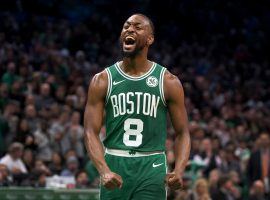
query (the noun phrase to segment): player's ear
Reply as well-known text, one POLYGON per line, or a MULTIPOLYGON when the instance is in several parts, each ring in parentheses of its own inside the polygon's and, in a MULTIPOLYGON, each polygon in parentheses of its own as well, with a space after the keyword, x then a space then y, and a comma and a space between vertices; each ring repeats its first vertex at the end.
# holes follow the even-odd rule
POLYGON ((154 37, 155 36, 151 35, 148 37, 148 41, 147 41, 149 46, 153 44, 154 42, 154 37))

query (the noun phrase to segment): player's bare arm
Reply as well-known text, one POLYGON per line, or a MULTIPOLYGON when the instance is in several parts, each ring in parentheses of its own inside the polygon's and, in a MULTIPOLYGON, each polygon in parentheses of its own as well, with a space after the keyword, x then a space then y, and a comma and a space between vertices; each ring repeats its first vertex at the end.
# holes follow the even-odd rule
POLYGON ((177 189, 181 188, 182 184, 182 177, 189 158, 190 152, 190 136, 188 128, 188 120, 186 111, 184 103, 184 92, 181 83, 178 78, 170 73, 171 72, 166 71, 164 78, 164 92, 172 124, 175 131, 176 136, 175 141, 175 147, 174 151, 175 155, 175 168, 173 172, 167 174, 166 181, 168 185, 171 189, 177 189))
POLYGON ((89 156, 93 162, 99 173, 100 174, 102 183, 106 188, 111 189, 122 186, 122 178, 118 174, 111 172, 104 158, 104 149, 99 137, 100 130, 102 126, 103 122, 103 117, 105 100, 106 96, 108 79, 107 76, 106 71, 104 71, 95 75, 92 80, 89 86, 88 93, 88 98, 87 103, 85 109, 84 118, 84 122, 85 140, 86 146, 89 156))

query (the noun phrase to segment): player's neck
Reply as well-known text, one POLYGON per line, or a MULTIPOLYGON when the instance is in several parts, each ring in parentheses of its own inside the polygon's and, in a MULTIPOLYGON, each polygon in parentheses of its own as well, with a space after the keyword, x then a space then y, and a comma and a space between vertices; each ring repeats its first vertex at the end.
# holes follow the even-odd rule
POLYGON ((134 75, 139 75, 139 73, 147 72, 151 67, 152 66, 152 62, 149 61, 146 56, 138 56, 134 57, 124 57, 122 62, 120 62, 120 66, 121 68, 124 72, 129 74, 130 73, 134 75))

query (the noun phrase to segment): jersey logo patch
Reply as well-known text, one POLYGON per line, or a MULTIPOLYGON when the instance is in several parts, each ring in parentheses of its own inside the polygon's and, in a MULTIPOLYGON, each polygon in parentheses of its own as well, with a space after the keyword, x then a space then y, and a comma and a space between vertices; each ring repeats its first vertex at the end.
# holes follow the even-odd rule
POLYGON ((158 85, 158 81, 156 77, 153 76, 149 76, 146 80, 146 84, 150 87, 156 87, 158 85))
POLYGON ((119 81, 115 82, 117 81, 113 81, 113 85, 116 85, 126 80, 123 80, 119 81))
POLYGON ((152 167, 155 168, 159 166, 163 165, 163 163, 157 164, 153 163, 152 167))

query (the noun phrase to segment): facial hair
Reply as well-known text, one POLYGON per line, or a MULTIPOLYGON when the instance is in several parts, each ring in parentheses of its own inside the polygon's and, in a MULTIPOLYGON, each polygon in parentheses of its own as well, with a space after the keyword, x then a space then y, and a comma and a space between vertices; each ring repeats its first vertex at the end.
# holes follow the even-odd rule
POLYGON ((146 45, 146 40, 144 45, 136 45, 139 43, 136 43, 135 49, 133 51, 129 52, 125 52, 123 49, 123 42, 120 38, 120 43, 121 55, 126 58, 133 58, 139 54, 146 45))

